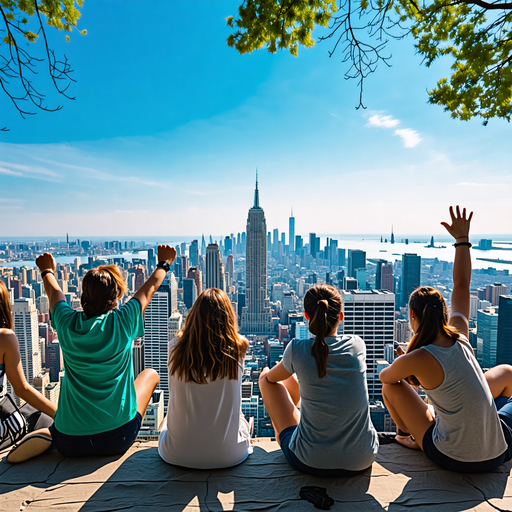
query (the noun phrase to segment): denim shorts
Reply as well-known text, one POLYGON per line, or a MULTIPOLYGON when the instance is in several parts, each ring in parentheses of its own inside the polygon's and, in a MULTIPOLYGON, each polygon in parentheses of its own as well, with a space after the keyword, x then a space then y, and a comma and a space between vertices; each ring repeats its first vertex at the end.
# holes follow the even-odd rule
POLYGON ((504 463, 512 459, 512 398, 499 397, 495 401, 501 423, 502 429, 508 448, 504 453, 497 457, 486 461, 474 462, 461 462, 445 455, 438 450, 433 441, 433 432, 435 424, 432 424, 426 432, 423 438, 423 451, 429 459, 444 469, 462 473, 478 473, 491 472, 495 470, 504 463))
POLYGON ((68 457, 101 456, 107 456, 123 454, 129 449, 135 440, 142 424, 142 417, 138 411, 136 416, 130 421, 122 426, 110 431, 89 435, 81 435, 77 436, 65 434, 58 431, 53 424, 50 428, 54 447, 58 450, 61 455, 68 457))
POLYGON ((320 469, 311 467, 301 462, 290 449, 289 445, 293 432, 298 428, 297 424, 286 428, 279 434, 279 438, 282 451, 288 461, 293 468, 301 472, 313 475, 314 476, 327 478, 348 477, 358 475, 369 469, 358 471, 353 471, 342 469, 320 469))

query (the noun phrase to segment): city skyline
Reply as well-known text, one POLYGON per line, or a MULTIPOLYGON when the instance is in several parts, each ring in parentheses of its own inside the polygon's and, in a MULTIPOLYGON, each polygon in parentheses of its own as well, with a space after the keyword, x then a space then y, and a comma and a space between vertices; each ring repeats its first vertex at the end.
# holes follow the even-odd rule
POLYGON ((239 2, 157 5, 161 14, 149 31, 140 27, 136 6, 113 0, 107 3, 84 3, 79 25, 89 31, 86 37, 73 36, 67 44, 62 34, 49 34, 58 52, 65 52, 73 66, 76 80, 69 90, 78 100, 65 102, 61 112, 40 114, 24 120, 1 98, 3 122, 11 131, 0 134, 0 214, 4 236, 53 236, 73 232, 85 236, 122 236, 241 232, 245 222, 247 196, 251 193, 254 169, 258 166, 261 186, 265 188, 267 224, 285 232, 291 207, 300 233, 387 234, 392 223, 397 233, 441 234, 439 222, 446 219, 448 205, 460 203, 475 211, 473 233, 512 233, 512 221, 507 214, 512 190, 510 124, 495 119, 485 128, 477 120, 462 122, 453 120, 439 108, 427 104, 425 91, 449 66, 438 61, 429 69, 422 67, 409 39, 391 44, 392 69, 379 68, 366 82, 364 99, 367 110, 356 110, 358 91, 356 83, 342 79, 346 68, 336 58, 328 59, 329 42, 319 43, 312 49, 300 49, 298 59, 283 51, 273 55, 261 51, 242 56, 226 45, 225 17, 235 13, 239 2), (194 15, 198 36, 191 41, 185 24, 174 23, 172 39, 169 35, 169 21, 194 15), (127 37, 114 37, 107 19, 116 19, 127 37), (135 74, 132 63, 146 62, 152 73, 135 74), (112 66, 111 51, 115 53, 117 66, 112 66), (188 42, 177 49, 176 40, 188 42))

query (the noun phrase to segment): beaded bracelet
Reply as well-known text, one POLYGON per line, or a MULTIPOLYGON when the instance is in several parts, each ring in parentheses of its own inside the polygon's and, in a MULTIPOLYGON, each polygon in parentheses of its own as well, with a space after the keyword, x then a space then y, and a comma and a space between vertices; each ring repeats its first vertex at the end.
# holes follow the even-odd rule
POLYGON ((452 245, 455 247, 462 246, 466 246, 470 248, 472 247, 472 244, 469 242, 459 242, 452 245))
POLYGON ((54 275, 54 271, 50 269, 48 269, 46 270, 41 273, 41 277, 44 278, 48 273, 52 273, 50 274, 54 275))

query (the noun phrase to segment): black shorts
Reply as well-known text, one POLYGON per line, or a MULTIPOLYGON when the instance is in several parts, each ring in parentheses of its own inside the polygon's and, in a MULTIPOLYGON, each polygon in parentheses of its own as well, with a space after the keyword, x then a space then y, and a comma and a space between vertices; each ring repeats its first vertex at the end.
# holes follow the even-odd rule
MULTIPOLYGON (((27 426, 27 433, 44 428, 50 428, 53 423, 53 419, 44 413, 36 409, 27 403, 19 408, 19 411, 24 418, 27 426)), ((6 438, 0 442, 0 450, 7 448, 13 444, 10 437, 6 436, 6 438)))
POLYGON ((136 439, 142 423, 142 417, 138 411, 136 416, 130 421, 122 426, 110 431, 89 435, 70 435, 59 432, 53 425, 50 429, 55 447, 62 455, 69 457, 100 456, 118 455, 125 453, 131 446, 136 439))
POLYGON ((439 451, 435 445, 433 439, 433 431, 436 424, 432 424, 426 432, 423 438, 423 451, 430 460, 446 470, 463 473, 482 473, 495 471, 500 466, 512 458, 512 428, 500 417, 502 429, 508 448, 504 453, 497 457, 486 461, 474 462, 463 462, 455 460, 439 451))

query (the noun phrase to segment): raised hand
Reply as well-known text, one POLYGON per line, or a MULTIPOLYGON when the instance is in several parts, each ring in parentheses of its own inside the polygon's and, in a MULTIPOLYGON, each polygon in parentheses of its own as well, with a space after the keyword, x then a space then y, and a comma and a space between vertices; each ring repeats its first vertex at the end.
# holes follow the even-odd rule
POLYGON ((443 225, 452 237, 453 236, 456 240, 462 239, 461 240, 467 239, 469 236, 470 225, 473 214, 472 211, 466 219, 466 208, 463 208, 462 215, 458 204, 456 207, 456 212, 455 214, 452 206, 450 206, 449 211, 452 223, 451 225, 446 222, 441 222, 441 225, 443 225))
POLYGON ((157 252, 158 256, 158 261, 165 261, 169 264, 173 263, 176 257, 176 252, 175 248, 168 245, 159 245, 158 248, 157 252))
POLYGON ((45 270, 52 270, 54 273, 56 270, 56 263, 54 257, 49 253, 44 253, 36 258, 35 262, 41 273, 45 270))

